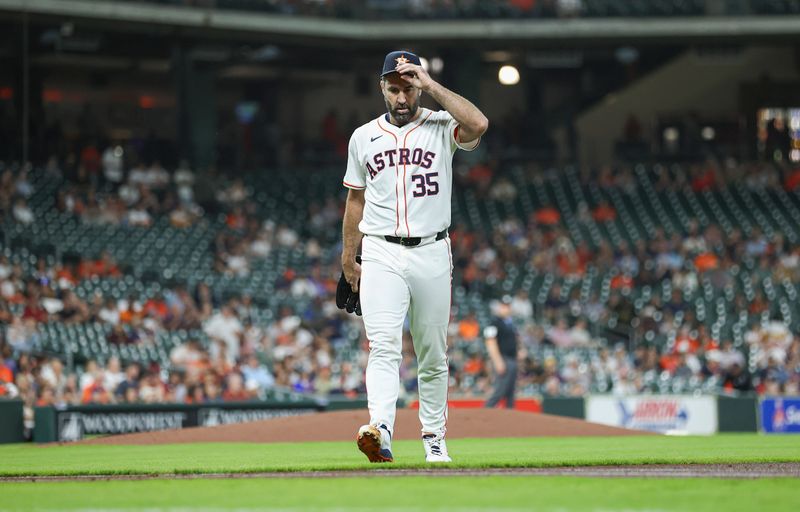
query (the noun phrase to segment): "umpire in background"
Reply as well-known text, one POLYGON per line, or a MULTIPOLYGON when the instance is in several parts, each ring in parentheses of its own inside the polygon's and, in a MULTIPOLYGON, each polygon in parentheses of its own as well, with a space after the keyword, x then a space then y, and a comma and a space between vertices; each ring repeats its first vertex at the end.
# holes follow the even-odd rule
POLYGON ((485 405, 486 409, 495 407, 501 399, 506 398, 506 407, 511 410, 514 406, 515 390, 518 371, 518 356, 520 356, 518 335, 511 316, 511 296, 504 296, 497 307, 497 314, 493 319, 492 324, 483 329, 488 352, 495 371, 495 380, 493 393, 485 405))

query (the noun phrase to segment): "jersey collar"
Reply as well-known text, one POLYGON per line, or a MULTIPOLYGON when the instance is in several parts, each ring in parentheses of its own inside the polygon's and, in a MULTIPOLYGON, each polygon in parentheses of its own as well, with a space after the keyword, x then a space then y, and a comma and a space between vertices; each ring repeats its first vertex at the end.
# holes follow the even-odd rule
POLYGON ((419 115, 416 121, 405 125, 401 127, 396 126, 389 121, 389 116, 388 112, 379 117, 378 120, 381 126, 387 125, 383 127, 396 132, 401 132, 415 128, 421 124, 427 119, 428 113, 428 109, 420 106, 419 115))

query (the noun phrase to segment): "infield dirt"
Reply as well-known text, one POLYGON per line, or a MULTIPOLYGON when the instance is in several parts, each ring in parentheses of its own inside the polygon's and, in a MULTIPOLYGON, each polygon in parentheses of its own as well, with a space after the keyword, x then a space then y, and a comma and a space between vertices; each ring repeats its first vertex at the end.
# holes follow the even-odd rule
MULTIPOLYGON (((313 441, 348 441, 354 438, 359 427, 370 420, 365 410, 350 410, 283 417, 247 423, 102 437, 81 441, 87 444, 104 444, 137 445, 211 442, 290 442, 313 441)), ((447 436, 452 439, 465 438, 550 437, 575 436, 610 436, 655 435, 651 433, 602 425, 571 418, 526 412, 500 409, 451 409, 447 426, 447 436)), ((394 439, 419 439, 420 427, 416 409, 399 409, 395 425, 394 439)))

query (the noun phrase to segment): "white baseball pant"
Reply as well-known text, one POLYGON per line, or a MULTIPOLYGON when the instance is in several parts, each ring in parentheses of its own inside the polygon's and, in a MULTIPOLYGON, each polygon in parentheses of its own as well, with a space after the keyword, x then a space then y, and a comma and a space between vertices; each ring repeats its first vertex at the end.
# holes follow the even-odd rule
POLYGON ((400 383, 399 370, 402 358, 402 337, 405 318, 409 315, 410 329, 418 362, 419 416, 423 433, 444 433, 446 424, 449 374, 447 356, 447 333, 450 314, 451 297, 452 258, 449 238, 414 247, 407 247, 387 241, 381 237, 367 235, 362 240, 362 269, 360 289, 362 313, 370 350, 366 372, 366 383, 371 424, 386 424, 393 434, 400 383))

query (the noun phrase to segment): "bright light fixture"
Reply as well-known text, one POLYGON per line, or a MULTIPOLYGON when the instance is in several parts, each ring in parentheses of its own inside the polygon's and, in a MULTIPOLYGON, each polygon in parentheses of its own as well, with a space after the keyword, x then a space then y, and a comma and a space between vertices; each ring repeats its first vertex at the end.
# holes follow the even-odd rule
POLYGON ((519 72, 515 66, 509 65, 505 65, 500 68, 498 75, 498 79, 501 84, 506 85, 514 85, 518 83, 520 78, 519 72))

